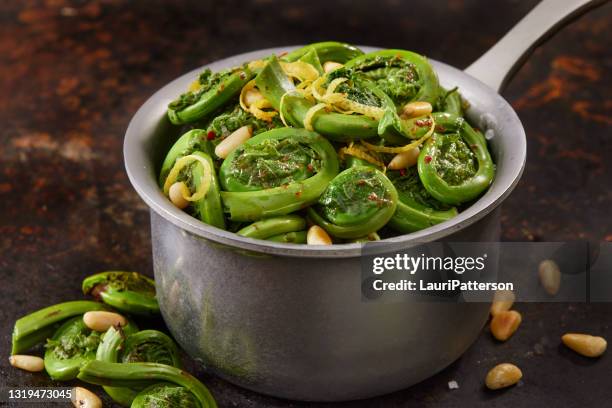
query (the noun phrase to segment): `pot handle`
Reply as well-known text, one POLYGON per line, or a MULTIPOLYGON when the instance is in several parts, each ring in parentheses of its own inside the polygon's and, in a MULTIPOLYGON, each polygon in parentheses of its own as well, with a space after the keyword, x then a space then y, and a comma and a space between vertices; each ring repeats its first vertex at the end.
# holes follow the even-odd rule
POLYGON ((467 68, 465 72, 478 79, 497 91, 501 91, 535 48, 562 27, 585 12, 606 2, 606 0, 543 0, 532 10, 515 26, 489 50, 467 68))

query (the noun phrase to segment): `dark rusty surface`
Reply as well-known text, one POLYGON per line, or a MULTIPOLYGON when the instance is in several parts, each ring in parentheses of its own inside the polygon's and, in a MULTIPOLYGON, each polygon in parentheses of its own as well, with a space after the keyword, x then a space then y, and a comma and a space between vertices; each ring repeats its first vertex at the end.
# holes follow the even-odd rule
MULTIPOLYGON (((220 2, 104 1, 76 2, 49 0, 45 2, 3 2, 0 6, 0 269, 0 385, 25 386, 53 384, 42 374, 33 375, 8 368, 10 332, 14 320, 24 313, 64 300, 80 298, 79 285, 85 275, 101 270, 119 268, 151 272, 147 209, 130 187, 122 165, 122 137, 131 115, 155 90, 182 73, 219 58, 254 49, 328 39, 344 40, 359 44, 412 49, 462 68, 484 52, 537 2, 533 1, 457 1, 292 1, 220 2)), ((570 25, 534 53, 504 93, 524 122, 529 141, 529 156, 524 178, 503 207, 503 233, 506 240, 575 240, 612 241, 612 209, 610 125, 612 121, 610 33, 612 7, 609 3, 570 25)), ((338 404, 321 404, 316 407, 551 406, 606 406, 612 398, 612 356, 593 361, 576 356, 559 345, 559 335, 568 330, 600 333, 612 340, 612 305, 519 304, 525 320, 517 335, 506 344, 495 343, 486 332, 460 360, 441 373, 408 390, 367 401, 338 404), (481 381, 491 365, 508 360, 517 363, 524 371, 524 381, 516 388, 496 393, 484 391, 481 381), (458 381, 458 391, 447 388, 450 380, 458 381)), ((305 407, 313 404, 287 402, 251 393, 199 372, 223 407, 305 407)))

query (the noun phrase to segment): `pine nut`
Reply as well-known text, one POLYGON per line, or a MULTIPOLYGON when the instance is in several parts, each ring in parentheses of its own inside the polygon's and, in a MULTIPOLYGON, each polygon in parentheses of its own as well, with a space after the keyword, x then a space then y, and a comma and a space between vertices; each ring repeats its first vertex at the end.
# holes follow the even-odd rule
POLYGON ((505 311, 510 310, 515 300, 515 296, 512 290, 498 290, 494 295, 493 302, 491 306, 490 311, 491 315, 494 316, 500 313, 505 311))
POLYGON ((27 371, 32 372, 39 372, 44 370, 44 360, 38 356, 24 355, 13 355, 8 358, 11 366, 27 371))
POLYGON ((522 318, 521 314, 513 310, 508 311, 504 311, 494 315, 490 325, 491 332, 496 339, 502 341, 508 340, 516 331, 521 323, 522 318))
POLYGON ((97 395, 90 391, 82 387, 74 387, 72 390, 72 398, 71 400, 74 406, 78 408, 102 408, 102 402, 97 395))
POLYGON ((508 363, 503 363, 496 366, 489 371, 486 377, 485 382, 488 389, 495 390, 508 387, 518 383, 522 376, 522 372, 516 365, 508 363))
POLYGON ((260 91, 256 89, 248 89, 245 94, 244 97, 244 101, 247 106, 250 106, 264 98, 260 91))
POLYGON ((224 159, 229 156, 230 153, 241 145, 245 142, 250 138, 252 134, 252 130, 250 126, 242 126, 227 137, 220 143, 216 146, 215 150, 215 154, 219 157, 224 159))
POLYGON ((561 282, 561 274, 558 265, 552 260, 548 259, 543 261, 539 264, 538 272, 541 285, 549 295, 553 296, 557 294, 559 290, 561 282))
POLYGON ((403 107, 401 116, 406 119, 413 118, 421 116, 430 114, 433 109, 432 105, 428 102, 416 101, 418 102, 412 102, 408 103, 403 107))
POLYGON ((171 202, 180 209, 184 209, 189 205, 189 201, 184 198, 185 196, 189 196, 190 194, 189 188, 187 186, 184 182, 175 182, 170 186, 168 194, 171 202))
POLYGON ((562 336, 562 341, 567 347, 584 356, 589 357, 599 357, 606 351, 607 345, 607 341, 602 337, 585 334, 572 333, 568 333, 562 336))
POLYGON ((326 61, 323 65, 323 69, 325 73, 327 73, 342 67, 344 65, 334 61, 326 61))
POLYGON ((92 330, 100 332, 104 332, 108 330, 111 326, 125 326, 127 322, 126 318, 119 314, 111 312, 101 311, 92 311, 86 312, 83 316, 83 321, 86 326, 92 330))
POLYGON ((389 170, 397 170, 409 168, 415 165, 417 162, 420 151, 419 147, 415 147, 415 148, 395 155, 388 165, 389 170))
POLYGON ((307 245, 331 245, 332 241, 330 237, 326 231, 322 228, 316 225, 312 225, 309 229, 307 233, 307 245))

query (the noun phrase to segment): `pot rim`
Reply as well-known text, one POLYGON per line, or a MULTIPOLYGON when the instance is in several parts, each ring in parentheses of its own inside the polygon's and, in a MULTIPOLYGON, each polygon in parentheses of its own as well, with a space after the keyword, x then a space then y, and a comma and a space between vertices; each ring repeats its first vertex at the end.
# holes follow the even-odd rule
MULTIPOLYGON (((151 160, 151 136, 160 120, 166 120, 166 106, 178 89, 185 89, 195 76, 205 68, 218 69, 236 65, 242 62, 271 54, 293 49, 300 46, 286 46, 248 52, 219 60, 193 70, 171 81, 152 95, 138 110, 129 123, 124 140, 124 161, 128 177, 135 190, 151 210, 176 226, 201 238, 240 249, 259 253, 290 257, 309 258, 359 257, 362 253, 363 243, 337 244, 326 246, 310 246, 303 244, 287 244, 248 238, 206 224, 177 208, 166 198, 158 187, 154 164, 151 160)), ((431 60, 436 70, 445 72, 451 76, 460 78, 462 94, 483 94, 490 100, 487 106, 505 116, 500 138, 512 138, 513 148, 512 157, 502 158, 508 163, 504 171, 509 175, 499 182, 499 173, 485 194, 452 219, 417 232, 392 237, 376 242, 404 246, 440 240, 477 222, 491 212, 507 198, 517 185, 525 167, 527 148, 525 132, 518 116, 506 100, 495 91, 477 79, 447 64, 431 60)), ((491 115, 485 114, 478 118, 484 129, 491 120, 491 115)), ((362 50, 370 52, 381 48, 362 46, 362 50)), ((479 101, 467 97, 473 107, 479 101)), ((384 245, 379 245, 380 250, 374 252, 384 252, 384 245)))

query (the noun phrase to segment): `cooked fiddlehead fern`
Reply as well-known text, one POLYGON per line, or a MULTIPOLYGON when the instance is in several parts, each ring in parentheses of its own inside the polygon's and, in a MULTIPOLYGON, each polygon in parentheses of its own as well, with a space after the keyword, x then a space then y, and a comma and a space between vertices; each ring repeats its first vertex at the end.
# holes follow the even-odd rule
MULTIPOLYGON (((95 358, 99 361, 129 363, 142 362, 159 363, 177 367, 181 365, 178 349, 173 340, 164 333, 154 330, 145 330, 126 335, 125 331, 111 328, 104 335, 103 339, 98 348, 95 358)), ((125 406, 129 406, 142 388, 110 387, 106 385, 105 390, 113 400, 125 406)))
POLYGON ((389 96, 398 107, 402 106, 411 101, 421 101, 428 102, 433 105, 437 102, 440 90, 438 78, 433 68, 426 58, 416 53, 403 50, 390 49, 370 53, 357 57, 346 63, 346 67, 357 71, 367 78, 375 82, 378 87, 389 96))
MULTIPOLYGON (((80 367, 88 361, 95 359, 96 353, 101 337, 102 333, 91 330, 84 324, 82 316, 77 316, 70 319, 60 326, 51 338, 47 340, 46 349, 44 358, 45 368, 50 377, 55 380, 64 381, 75 378, 78 373, 80 367)), ((127 333, 131 333, 137 330, 133 323, 129 323, 122 329, 127 333)))
POLYGON ((199 408, 200 405, 194 395, 187 389, 181 386, 170 383, 159 383, 148 387, 143 390, 136 396, 131 404, 130 408, 199 408))
POLYGON ((83 280, 82 286, 83 294, 91 294, 96 298, 113 307, 118 310, 132 314, 140 315, 159 314, 159 306, 156 297, 155 282, 151 279, 143 275, 136 272, 114 271, 108 271, 92 275, 83 280))
POLYGON ((306 227, 306 223, 304 219, 296 215, 285 215, 285 216, 269 218, 251 224, 238 231, 236 234, 251 238, 267 239, 293 232, 303 231, 306 227))
POLYGON ((37 345, 46 341, 57 329, 62 322, 71 317, 78 316, 90 311, 106 310, 110 309, 105 305, 99 302, 87 301, 71 301, 58 304, 44 308, 22 317, 16 321, 12 335, 12 354, 18 354, 24 352, 37 345))
POLYGON ((252 138, 231 153, 224 161, 219 171, 221 184, 224 190, 221 194, 225 210, 233 221, 254 221, 280 215, 285 215, 303 208, 315 202, 331 180, 338 172, 339 165, 336 153, 330 143, 320 135, 303 129, 281 128, 262 133, 252 138))
POLYGON ((432 197, 427 191, 422 184, 416 167, 412 167, 402 172, 396 171, 387 173, 390 179, 398 192, 399 199, 396 211, 390 220, 388 225, 399 232, 408 233, 420 230, 450 219, 458 214, 457 209, 443 204, 432 197))
POLYGON ((439 201, 451 205, 456 205, 473 200, 489 187, 494 177, 495 169, 493 162, 487 149, 485 137, 480 133, 475 131, 463 118, 447 113, 437 113, 436 117, 438 130, 425 144, 419 155, 418 164, 418 171, 423 185, 432 196, 439 201))
POLYGON ((210 69, 206 69, 192 85, 190 89, 168 105, 167 115, 172 123, 177 125, 195 122, 203 119, 225 105, 231 98, 237 95, 245 84, 254 76, 254 72, 246 65, 217 73, 212 73, 210 69))
MULTIPOLYGON (((293 126, 304 127, 304 123, 310 110, 315 106, 315 102, 296 91, 295 85, 286 75, 276 58, 272 57, 255 79, 257 85, 260 91, 276 110, 280 111, 285 121, 293 126)), ((313 130, 324 135, 333 141, 343 141, 378 137, 378 120, 365 115, 349 115, 336 112, 328 112, 322 109, 311 121, 313 130)))
POLYGON ((204 222, 222 229, 225 229, 225 219, 223 212, 219 193, 220 189, 216 171, 213 161, 209 155, 200 151, 194 151, 188 155, 177 158, 167 175, 163 183, 163 190, 166 195, 170 195, 170 187, 175 183, 182 183, 188 193, 194 192, 190 195, 182 195, 185 200, 191 203, 190 207, 193 214, 198 218, 204 222))
POLYGON ((201 408, 216 408, 217 404, 207 388, 203 384, 190 374, 178 368, 162 364, 154 363, 132 363, 126 364, 105 362, 94 360, 84 365, 79 372, 78 378, 83 381, 94 384, 107 386, 132 388, 137 387, 145 387, 157 384, 163 382, 168 382, 183 387, 194 395, 201 408))
POLYGON ((330 235, 340 238, 359 238, 375 232, 386 224, 393 215, 397 206, 398 196, 396 189, 391 182, 382 172, 370 167, 358 166, 345 170, 332 180, 315 207, 309 207, 308 214, 312 221, 326 230, 330 235))

